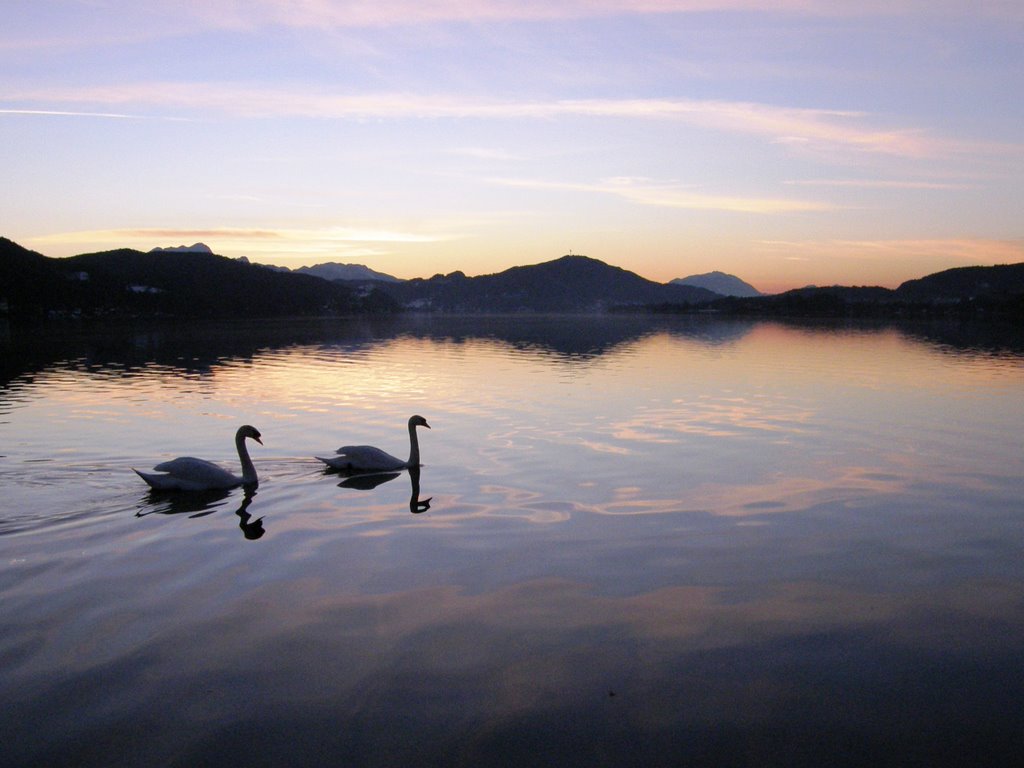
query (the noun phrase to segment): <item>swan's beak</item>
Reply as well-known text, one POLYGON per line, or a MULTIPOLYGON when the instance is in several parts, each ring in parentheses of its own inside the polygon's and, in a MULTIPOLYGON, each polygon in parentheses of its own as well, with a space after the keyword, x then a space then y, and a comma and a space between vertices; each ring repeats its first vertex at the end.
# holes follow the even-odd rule
POLYGON ((263 445, 262 441, 260 436, 257 436, 253 438, 255 441, 261 445, 263 445))
POLYGON ((425 420, 422 425, 429 429, 430 427, 430 426, 425 420))

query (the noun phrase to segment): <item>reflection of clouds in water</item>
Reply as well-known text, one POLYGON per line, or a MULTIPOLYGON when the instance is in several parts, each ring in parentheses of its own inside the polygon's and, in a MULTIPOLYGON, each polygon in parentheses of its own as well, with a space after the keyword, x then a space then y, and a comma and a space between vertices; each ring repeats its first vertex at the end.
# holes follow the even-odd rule
POLYGON ((575 502, 546 499, 542 494, 522 489, 495 485, 480 487, 473 504, 467 502, 444 504, 444 514, 431 514, 432 524, 436 526, 454 527, 488 518, 497 518, 508 521, 519 521, 535 524, 552 524, 568 522, 574 515, 591 510, 575 502))
MULTIPOLYGON (((316 493, 305 492, 301 501, 305 514, 286 516, 274 520, 274 535, 317 532, 350 531, 361 537, 385 537, 407 533, 408 528, 419 530, 468 528, 483 521, 501 521, 542 525, 564 523, 576 515, 594 510, 571 501, 551 500, 539 492, 497 485, 486 485, 473 490, 472 500, 450 493, 433 493, 429 508, 414 515, 409 512, 409 482, 401 477, 374 489, 344 488, 332 483, 323 483, 316 493), (396 492, 389 495, 383 492, 390 487, 396 492)), ((304 546, 315 549, 323 547, 329 539, 307 541, 304 546)), ((422 482, 425 488, 431 488, 431 474, 424 470, 422 482)))
POLYGON ((637 487, 622 487, 614 489, 613 497, 606 503, 595 505, 594 510, 601 514, 628 515, 703 512, 721 516, 750 516, 778 512, 793 512, 821 504, 855 505, 858 500, 871 499, 880 494, 898 494, 912 481, 908 476, 881 472, 861 467, 840 467, 813 477, 807 476, 775 475, 762 480, 741 485, 729 482, 699 484, 687 490, 685 498, 669 499, 651 497, 650 490, 637 487))
MULTIPOLYGON (((507 675, 526 658, 544 656, 557 670, 586 648, 594 650, 593 663, 620 666, 614 647, 642 642, 649 668, 659 670, 658 658, 698 650, 755 645, 772 639, 856 631, 875 631, 890 641, 959 652, 966 648, 1009 648, 1017 643, 1014 633, 992 633, 992 622, 1019 620, 1024 586, 1015 582, 984 583, 966 582, 954 588, 889 592, 860 590, 806 580, 773 584, 737 600, 734 590, 716 586, 674 586, 628 595, 602 595, 583 583, 561 578, 540 578, 487 591, 467 590, 454 585, 440 585, 397 592, 365 594, 331 592, 323 582, 309 580, 281 585, 272 584, 257 599, 274 607, 275 620, 282 626, 301 626, 305 637, 335 637, 339 627, 350 637, 374 637, 392 650, 402 642, 415 642, 417 666, 422 671, 441 668, 452 674, 473 668, 480 674, 507 675), (955 633, 939 633, 929 617, 953 613, 958 617, 955 633), (499 664, 486 648, 493 640, 504 650, 499 664)), ((543 686, 549 678, 531 673, 521 678, 532 687, 543 686)), ((500 698, 503 685, 493 691, 500 698)))
POLYGON ((704 395, 692 401, 675 400, 670 408, 638 408, 628 421, 615 424, 615 435, 619 440, 668 444, 680 442, 680 435, 698 435, 710 437, 740 437, 750 433, 798 434, 806 431, 815 417, 815 412, 804 406, 783 402, 777 397, 754 400, 742 398, 716 398, 704 395))
POLYGON ((588 449, 599 453, 603 453, 621 455, 629 455, 633 453, 629 448, 622 446, 604 442, 583 439, 579 442, 581 446, 588 449))
MULTIPOLYGON (((559 494, 510 484, 484 483, 464 489, 438 486, 438 480, 451 481, 450 473, 436 468, 426 475, 433 499, 429 513, 410 517, 407 512, 407 494, 398 494, 395 499, 381 503, 379 495, 382 488, 407 486, 404 479, 371 491, 331 488, 333 494, 319 500, 304 497, 303 504, 310 514, 283 519, 280 530, 325 530, 359 529, 360 536, 388 536, 409 527, 437 529, 466 529, 485 521, 502 521, 509 524, 556 525, 591 516, 707 515, 736 518, 735 526, 777 515, 797 513, 826 505, 841 511, 877 504, 879 499, 907 493, 911 485, 928 486, 927 465, 914 466, 905 461, 885 472, 876 467, 819 465, 805 467, 805 475, 771 474, 741 485, 727 480, 698 483, 672 496, 659 495, 659 489, 649 484, 605 485, 598 479, 568 476, 559 494)), ((472 476, 481 481, 485 473, 475 470, 472 476)))

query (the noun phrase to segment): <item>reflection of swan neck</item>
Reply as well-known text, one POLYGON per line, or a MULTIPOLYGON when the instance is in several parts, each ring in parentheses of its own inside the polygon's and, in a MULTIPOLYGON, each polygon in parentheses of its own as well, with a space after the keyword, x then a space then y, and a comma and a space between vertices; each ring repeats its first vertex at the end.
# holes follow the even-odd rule
POLYGON ((430 504, 432 497, 422 501, 419 499, 420 489, 420 467, 416 465, 409 467, 409 473, 411 484, 411 494, 409 504, 410 513, 418 514, 430 509, 430 504))
POLYGON ((236 433, 235 442, 242 469, 242 480, 244 485, 254 485, 258 484, 258 479, 255 467, 250 457, 245 443, 246 437, 243 426, 236 433))
POLYGON ((265 532, 262 523, 263 518, 259 518, 254 521, 251 520, 252 516, 247 510, 255 493, 254 487, 246 488, 244 498, 236 513, 240 520, 239 527, 242 531, 245 538, 249 540, 255 540, 261 538, 265 532))

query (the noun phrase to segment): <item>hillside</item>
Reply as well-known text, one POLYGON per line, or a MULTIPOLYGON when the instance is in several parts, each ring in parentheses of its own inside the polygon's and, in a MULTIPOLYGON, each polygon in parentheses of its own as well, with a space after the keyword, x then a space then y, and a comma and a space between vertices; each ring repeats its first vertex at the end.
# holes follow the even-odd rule
POLYGON ((469 277, 460 272, 423 279, 416 279, 382 287, 386 292, 405 307, 430 311, 459 312, 598 312, 615 308, 665 302, 684 304, 707 303, 718 296, 701 288, 658 284, 629 271, 583 256, 566 256, 556 260, 535 265, 515 267, 497 274, 469 277))
POLYGON ((750 298, 731 297, 718 300, 711 305, 714 310, 725 314, 760 316, 908 318, 935 317, 986 317, 1018 320, 1024 317, 1024 263, 1012 265, 954 268, 903 283, 896 290, 880 287, 807 287, 775 295, 750 298))
POLYGON ((304 275, 285 274, 208 253, 167 251, 146 253, 127 249, 51 259, 23 248, 8 240, 0 240, 0 297, 6 298, 8 316, 19 319, 54 317, 133 317, 144 316, 203 317, 261 317, 348 314, 395 310, 393 302, 376 292, 361 297, 347 286, 304 275))
POLYGON ((43 306, 49 301, 63 302, 70 291, 70 287, 55 265, 54 261, 36 252, 28 250, 5 238, 0 238, 0 301, 5 301, 10 308, 43 306))
POLYGON ((1024 263, 1019 264, 955 268, 905 282, 896 289, 896 295, 900 298, 908 300, 917 300, 922 299, 946 301, 1001 298, 1024 294, 1024 263))

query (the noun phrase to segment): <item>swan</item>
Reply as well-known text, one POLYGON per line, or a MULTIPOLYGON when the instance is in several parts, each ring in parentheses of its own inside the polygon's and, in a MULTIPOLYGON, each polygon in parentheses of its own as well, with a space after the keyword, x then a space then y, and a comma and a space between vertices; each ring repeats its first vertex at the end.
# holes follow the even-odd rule
POLYGON ((315 457, 333 469, 363 472, 385 472, 399 470, 420 465, 419 447, 416 428, 420 426, 430 428, 425 418, 414 414, 408 421, 408 428, 410 439, 410 453, 408 461, 404 461, 376 447, 364 445, 354 446, 344 446, 336 450, 337 457, 315 457))
POLYGON ((190 457, 181 457, 155 465, 154 470, 162 474, 144 473, 133 469, 141 478, 155 490, 201 491, 205 490, 228 489, 241 485, 255 487, 258 483, 257 473, 248 453, 245 441, 249 437, 262 445, 260 431, 249 425, 242 425, 235 434, 235 443, 241 464, 242 473, 240 477, 206 460, 190 457))

